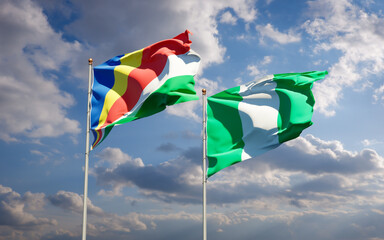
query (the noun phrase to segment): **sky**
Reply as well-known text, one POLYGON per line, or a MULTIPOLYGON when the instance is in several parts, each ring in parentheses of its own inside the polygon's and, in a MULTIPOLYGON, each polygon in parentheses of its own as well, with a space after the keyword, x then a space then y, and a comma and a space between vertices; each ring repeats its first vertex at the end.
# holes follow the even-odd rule
MULTIPOLYGON (((209 178, 207 185, 207 213, 208 239, 320 240, 384 240, 384 2, 380 0, 312 0, 195 0, 187 1, 165 0, 114 0, 110 1, 94 0, 1 0, 0 5, 0 159, 0 240, 72 240, 81 238, 88 73, 88 59, 92 57, 96 66, 115 56, 138 50, 158 41, 174 37, 187 29, 193 33, 191 48, 201 56, 200 72, 195 76, 197 94, 206 87, 208 96, 270 74, 327 70, 330 74, 314 84, 313 91, 316 101, 312 126, 302 132, 300 137, 256 158, 229 167, 209 178)), ((199 100, 172 106, 153 116, 115 127, 104 141, 90 153, 87 240, 111 239, 202 239, 202 106, 199 100)))

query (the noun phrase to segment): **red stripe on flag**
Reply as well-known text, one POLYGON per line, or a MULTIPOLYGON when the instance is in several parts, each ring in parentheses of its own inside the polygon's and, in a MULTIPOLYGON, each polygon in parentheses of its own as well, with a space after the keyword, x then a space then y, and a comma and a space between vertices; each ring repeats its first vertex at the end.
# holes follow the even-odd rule
POLYGON ((161 41, 143 49, 142 61, 139 67, 131 71, 127 79, 128 83, 126 92, 119 98, 115 102, 109 110, 107 118, 105 122, 101 127, 102 128, 112 123, 134 108, 140 97, 144 88, 153 80, 161 74, 167 62, 168 56, 173 55, 179 55, 187 53, 190 49, 191 42, 188 36, 188 30, 172 39, 161 41))

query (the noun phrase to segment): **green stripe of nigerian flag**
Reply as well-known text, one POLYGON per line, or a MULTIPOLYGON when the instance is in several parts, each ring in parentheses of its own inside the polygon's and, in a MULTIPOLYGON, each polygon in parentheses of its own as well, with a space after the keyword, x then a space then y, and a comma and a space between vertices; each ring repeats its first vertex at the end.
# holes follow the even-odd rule
POLYGON ((222 169, 241 161, 254 157, 277 147, 282 143, 292 139, 298 137, 303 130, 313 124, 311 120, 315 101, 311 90, 313 82, 324 78, 327 72, 311 71, 313 72, 279 74, 271 75, 253 82, 226 90, 208 98, 207 111, 207 154, 209 162, 208 171, 208 177, 211 176, 222 169))

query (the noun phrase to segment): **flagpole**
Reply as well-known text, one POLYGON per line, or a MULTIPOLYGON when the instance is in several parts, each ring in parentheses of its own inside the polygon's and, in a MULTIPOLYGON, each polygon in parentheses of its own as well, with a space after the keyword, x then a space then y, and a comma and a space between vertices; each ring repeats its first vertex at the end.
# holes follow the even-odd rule
POLYGON ((203 184, 203 230, 203 240, 207 240, 207 228, 206 209, 206 189, 207 177, 206 175, 207 171, 206 160, 206 138, 207 140, 206 133, 207 135, 206 126, 206 106, 207 102, 206 93, 206 89, 202 89, 203 100, 203 172, 202 176, 203 184))
POLYGON ((91 97, 92 75, 92 71, 93 59, 89 57, 88 63, 89 61, 89 76, 87 100, 87 112, 86 143, 85 159, 84 182, 84 186, 83 207, 83 213, 82 234, 82 240, 86 240, 87 215, 87 209, 88 187, 88 179, 89 157, 89 150, 90 152, 89 144, 90 122, 91 101, 91 97))

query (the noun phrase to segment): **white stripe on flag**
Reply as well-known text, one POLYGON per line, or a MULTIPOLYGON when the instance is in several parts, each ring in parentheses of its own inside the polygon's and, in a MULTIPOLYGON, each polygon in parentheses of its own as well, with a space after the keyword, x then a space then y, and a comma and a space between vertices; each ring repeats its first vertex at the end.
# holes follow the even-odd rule
MULTIPOLYGON (((116 122, 127 117, 128 116, 134 114, 138 111, 142 104, 149 96, 151 94, 158 89, 169 79, 175 77, 187 75, 191 75, 193 76, 197 73, 200 61, 200 57, 197 53, 191 50, 186 53, 179 55, 169 55, 166 64, 163 70, 160 75, 151 81, 143 90, 140 96, 138 101, 134 107, 134 108, 115 121, 116 122)), ((120 125, 119 123, 115 126, 120 125)))
POLYGON ((273 74, 256 82, 241 86, 239 95, 243 97, 243 101, 240 102, 238 108, 240 117, 242 122, 244 146, 242 156, 242 160, 248 159, 252 156, 256 156, 276 147, 279 143, 277 132, 278 130, 277 124, 279 103, 279 98, 275 90, 276 84, 273 80, 273 74))

